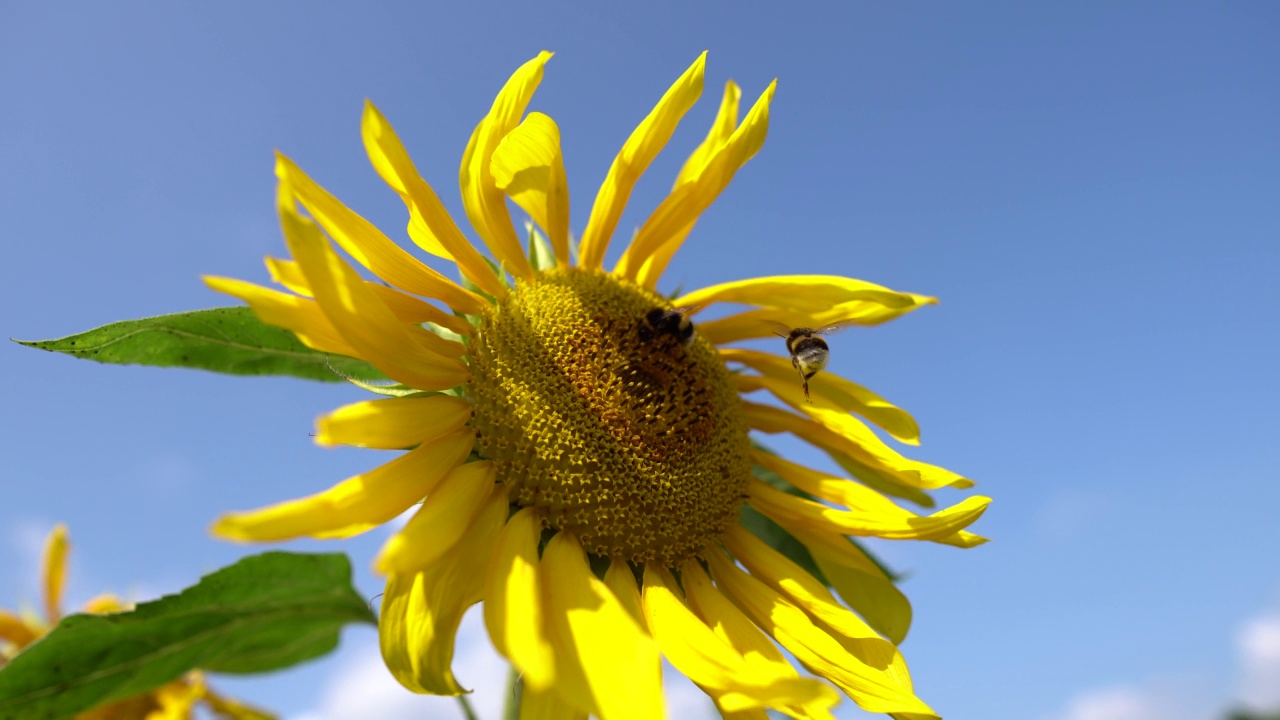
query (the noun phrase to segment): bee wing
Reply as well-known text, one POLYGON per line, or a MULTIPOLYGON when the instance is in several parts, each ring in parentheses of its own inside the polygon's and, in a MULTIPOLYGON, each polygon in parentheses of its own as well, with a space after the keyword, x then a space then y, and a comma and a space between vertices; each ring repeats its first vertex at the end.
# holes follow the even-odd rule
POLYGON ((843 321, 814 330, 816 334, 823 335, 828 335, 838 333, 858 323, 851 321, 843 321))
POLYGON ((793 328, 790 326, 780 322, 766 320, 764 323, 772 329, 773 334, 783 338, 788 338, 790 335, 793 328))
POLYGON ((692 314, 702 308, 702 305, 690 305, 686 306, 676 307, 671 310, 683 316, 687 316, 692 314))

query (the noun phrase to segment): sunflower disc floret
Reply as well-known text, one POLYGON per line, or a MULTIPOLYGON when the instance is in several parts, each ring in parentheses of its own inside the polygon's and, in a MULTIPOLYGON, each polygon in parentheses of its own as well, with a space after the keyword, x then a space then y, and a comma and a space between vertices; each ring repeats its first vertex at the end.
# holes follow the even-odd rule
POLYGON ((469 351, 473 376, 467 394, 476 409, 473 421, 480 455, 493 461, 513 503, 539 508, 548 526, 576 533, 587 550, 640 562, 655 560, 671 566, 699 552, 737 518, 750 474, 749 442, 732 377, 710 344, 700 337, 685 345, 672 333, 644 333, 645 315, 671 304, 657 294, 603 272, 572 268, 548 273, 536 283, 523 284, 500 301, 474 337, 469 351))

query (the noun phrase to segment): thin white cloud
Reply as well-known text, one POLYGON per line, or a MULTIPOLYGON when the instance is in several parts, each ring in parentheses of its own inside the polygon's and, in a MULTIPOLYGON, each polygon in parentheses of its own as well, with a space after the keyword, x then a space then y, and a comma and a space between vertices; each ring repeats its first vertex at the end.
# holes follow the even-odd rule
POLYGON ((1239 700, 1248 707, 1260 711, 1273 711, 1280 708, 1280 613, 1272 613, 1252 619, 1243 626, 1237 636, 1237 646, 1241 661, 1242 673, 1239 700))
MULTIPOLYGON (((372 717, 381 720, 420 720, 427 717, 445 720, 462 720, 464 716, 456 698, 418 695, 403 688, 390 674, 384 665, 375 638, 359 646, 336 668, 318 707, 293 720, 365 720, 372 717)), ((500 717, 507 679, 507 666, 488 640, 478 605, 465 615, 458 634, 453 670, 460 684, 474 691, 468 698, 479 716, 485 720, 500 717)))
POLYGON ((1129 683, 1091 689, 1077 694, 1060 713, 1050 716, 1055 720, 1202 720, 1221 716, 1221 704, 1217 694, 1201 673, 1185 673, 1151 676, 1137 683, 1129 683))
POLYGON ((1063 714, 1057 716, 1057 720, 1167 720, 1167 716, 1159 710, 1160 701, 1149 691, 1133 687, 1113 687, 1087 691, 1077 696, 1072 700, 1063 714))

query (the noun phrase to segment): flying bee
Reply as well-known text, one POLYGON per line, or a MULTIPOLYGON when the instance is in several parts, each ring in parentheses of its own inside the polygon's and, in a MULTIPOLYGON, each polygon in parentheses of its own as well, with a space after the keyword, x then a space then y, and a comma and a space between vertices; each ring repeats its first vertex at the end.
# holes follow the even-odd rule
POLYGON ((664 334, 669 335, 677 340, 681 344, 687 346, 692 342, 694 335, 694 326, 689 316, 699 306, 688 306, 670 309, 656 308, 647 313, 644 319, 639 326, 639 333, 641 341, 646 343, 664 334))
POLYGON ((809 379, 825 368, 829 360, 830 352, 828 344, 822 336, 834 333, 844 329, 848 325, 840 323, 820 328, 803 327, 788 329, 782 325, 776 325, 786 333, 775 332, 779 337, 783 337, 793 365, 801 375, 806 402, 811 402, 808 383, 809 379))

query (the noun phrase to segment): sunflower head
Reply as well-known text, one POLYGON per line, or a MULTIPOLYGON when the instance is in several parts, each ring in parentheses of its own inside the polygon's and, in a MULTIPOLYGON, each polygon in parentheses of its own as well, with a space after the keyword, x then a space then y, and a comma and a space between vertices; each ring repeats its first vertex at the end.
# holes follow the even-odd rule
POLYGON ((293 259, 267 259, 271 274, 289 293, 226 278, 208 278, 209 285, 247 301, 265 321, 290 329, 312 348, 366 359, 400 384, 396 397, 348 405, 319 420, 317 441, 407 452, 312 497, 221 518, 214 531, 239 541, 348 536, 379 526, 419 503, 413 518, 389 539, 375 565, 388 579, 379 627, 384 659, 401 684, 419 693, 465 693, 452 671, 453 639, 466 608, 482 602, 490 638, 523 676, 523 712, 538 717, 661 718, 661 656, 705 690, 723 712, 759 717, 772 708, 794 717, 828 717, 838 688, 865 709, 915 718, 938 717, 916 696, 897 644, 905 634, 910 608, 884 572, 848 538, 859 535, 969 547, 983 540, 965 531, 988 504, 978 496, 927 516, 902 508, 891 497, 932 508, 931 489, 973 485, 955 472, 903 457, 865 423, 906 444, 918 444, 918 429, 909 415, 866 388, 825 372, 811 376, 812 403, 788 356, 729 346, 738 340, 771 337, 775 328, 881 324, 934 300, 839 276, 777 276, 730 282, 667 299, 654 288, 702 213, 764 143, 774 83, 739 120, 740 89, 728 82, 711 129, 680 170, 670 193, 639 228, 611 271, 604 268, 606 250, 632 189, 702 91, 705 55, 694 61, 623 144, 595 198, 579 244, 569 234, 569 197, 557 123, 544 113, 525 112, 551 54, 541 53, 511 76, 466 146, 459 178, 466 215, 489 256, 470 243, 413 164, 387 119, 368 104, 361 129, 372 163, 409 209, 408 235, 421 250, 457 265, 460 283, 434 271, 322 188, 286 157, 278 160, 280 221, 293 259), (801 466, 752 447, 750 432, 790 433, 827 453, 853 478, 801 466), (828 584, 748 531, 739 521, 745 502, 806 551, 828 584), (520 207, 541 230, 527 247, 511 224, 508 202, 520 207), (708 321, 694 315, 719 302, 748 308, 708 321), (335 245, 382 282, 369 281, 336 251, 335 245), (778 645, 820 678, 801 677, 778 645), (743 395, 764 391, 773 403, 750 402, 743 395))
POLYGON ((670 303, 652 291, 602 272, 570 268, 547 272, 535 283, 523 283, 503 298, 482 322, 469 349, 472 373, 465 396, 473 402, 478 454, 492 461, 514 504, 539 509, 548 527, 573 532, 590 552, 641 562, 655 560, 671 567, 699 552, 737 518, 750 472, 747 431, 732 378, 712 345, 700 337, 684 344, 675 333, 655 331, 647 318, 656 309, 671 309, 670 303))

